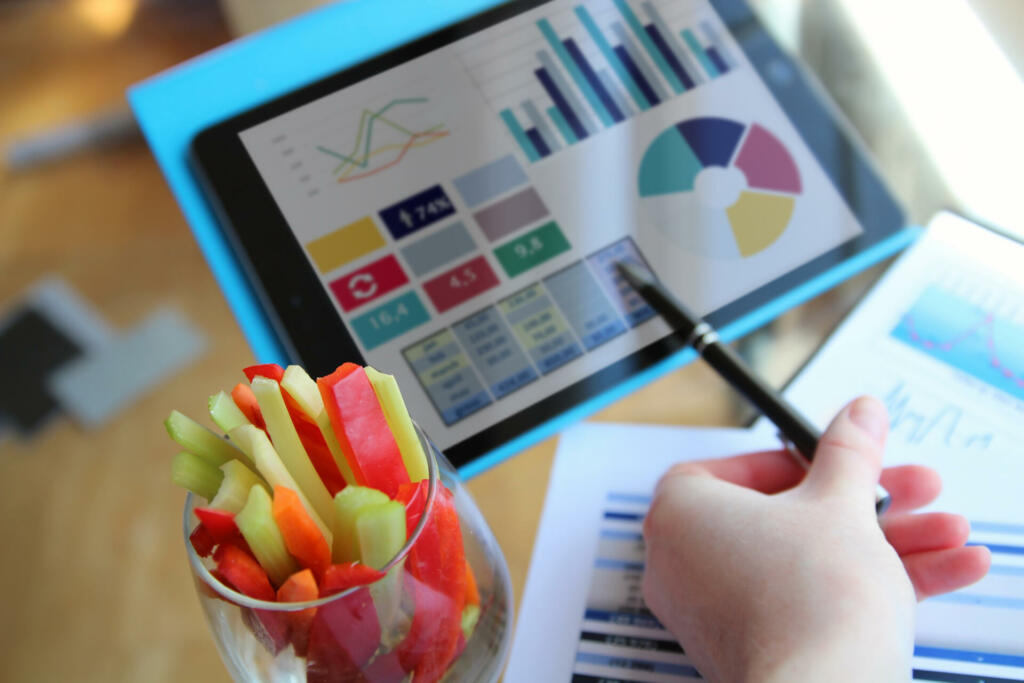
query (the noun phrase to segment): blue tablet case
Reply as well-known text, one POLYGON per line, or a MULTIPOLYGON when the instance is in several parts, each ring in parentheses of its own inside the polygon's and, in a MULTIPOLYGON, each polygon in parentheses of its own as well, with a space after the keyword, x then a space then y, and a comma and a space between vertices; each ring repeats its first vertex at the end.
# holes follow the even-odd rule
MULTIPOLYGON (((186 161, 191 141, 203 129, 293 90, 498 4, 500 0, 350 0, 323 7, 213 50, 132 87, 127 96, 151 148, 234 315, 259 361, 287 363, 287 356, 215 217, 186 161)), ((907 227, 719 330, 725 340, 734 340, 910 244, 920 229, 907 227)), ((460 469, 462 476, 471 477, 615 401, 656 378, 695 359, 694 351, 686 349, 485 454, 460 469)))

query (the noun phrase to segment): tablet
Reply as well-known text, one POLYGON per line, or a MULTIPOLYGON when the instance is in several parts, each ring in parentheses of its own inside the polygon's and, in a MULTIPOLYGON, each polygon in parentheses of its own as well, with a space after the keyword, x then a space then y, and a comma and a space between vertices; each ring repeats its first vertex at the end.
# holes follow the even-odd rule
POLYGON ((343 361, 365 362, 397 377, 415 418, 458 467, 466 464, 663 362, 685 345, 615 274, 614 263, 631 259, 649 267, 683 300, 719 327, 738 320, 888 240, 904 225, 901 211, 863 154, 805 75, 771 40, 747 7, 736 0, 529 0, 499 6, 204 130, 193 142, 191 162, 286 350, 313 373, 326 374, 343 361))

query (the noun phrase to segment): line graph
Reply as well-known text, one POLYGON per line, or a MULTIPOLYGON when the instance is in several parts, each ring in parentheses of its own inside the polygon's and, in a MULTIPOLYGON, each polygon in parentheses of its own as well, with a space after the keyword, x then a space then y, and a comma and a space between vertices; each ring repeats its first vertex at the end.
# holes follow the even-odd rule
POLYGON ((346 154, 319 144, 315 146, 318 151, 338 161, 331 173, 335 175, 337 182, 342 183, 369 177, 398 165, 412 149, 424 147, 451 134, 443 122, 420 130, 413 130, 385 115, 391 109, 403 106, 428 104, 429 98, 424 97, 395 98, 377 110, 362 109, 351 150, 346 154))
POLYGON ((954 294, 933 286, 926 289, 892 331, 890 336, 917 350, 1015 397, 1024 401, 1024 325, 1010 320, 954 294))

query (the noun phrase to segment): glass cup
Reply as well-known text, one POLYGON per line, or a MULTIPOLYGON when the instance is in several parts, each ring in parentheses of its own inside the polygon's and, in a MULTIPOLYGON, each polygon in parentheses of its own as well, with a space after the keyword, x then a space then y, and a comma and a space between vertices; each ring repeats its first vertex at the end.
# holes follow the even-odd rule
POLYGON ((199 598, 225 666, 235 681, 279 681, 316 683, 332 681, 402 682, 415 670, 414 681, 496 681, 501 673, 511 638, 511 586, 506 561, 487 524, 450 463, 417 426, 427 459, 429 475, 424 512, 402 549, 382 570, 386 576, 376 582, 303 603, 267 602, 245 596, 222 583, 211 572, 216 564, 199 556, 188 538, 198 522, 193 512, 198 500, 192 493, 187 494, 183 519, 186 548, 199 598), (438 586, 438 572, 421 571, 434 557, 449 557, 448 550, 436 553, 437 540, 446 536, 430 519, 450 519, 452 507, 459 522, 465 557, 475 581, 478 597, 478 613, 459 605, 473 604, 469 589, 461 598, 438 586), (409 567, 412 558, 420 569, 409 567))

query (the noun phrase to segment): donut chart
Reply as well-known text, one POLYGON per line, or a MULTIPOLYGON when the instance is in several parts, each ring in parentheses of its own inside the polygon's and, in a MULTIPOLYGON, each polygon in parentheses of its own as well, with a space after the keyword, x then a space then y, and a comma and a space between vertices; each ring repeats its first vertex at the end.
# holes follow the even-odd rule
POLYGON ((786 148, 769 130, 757 123, 747 124, 720 117, 699 117, 680 121, 659 134, 650 144, 643 155, 638 172, 638 191, 656 227, 677 246, 722 257, 750 257, 771 246, 786 231, 802 189, 802 182, 796 163, 786 148))

